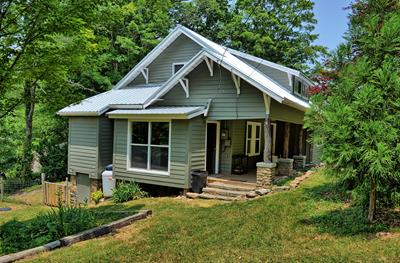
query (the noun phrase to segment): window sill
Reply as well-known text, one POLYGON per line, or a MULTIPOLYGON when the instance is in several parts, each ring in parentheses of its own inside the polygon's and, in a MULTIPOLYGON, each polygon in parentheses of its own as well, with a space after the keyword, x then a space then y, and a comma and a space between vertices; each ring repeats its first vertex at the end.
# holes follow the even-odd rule
POLYGON ((165 171, 150 170, 144 169, 128 168, 127 167, 127 171, 131 172, 146 173, 144 174, 154 175, 158 175, 169 176, 170 174, 169 172, 165 171))

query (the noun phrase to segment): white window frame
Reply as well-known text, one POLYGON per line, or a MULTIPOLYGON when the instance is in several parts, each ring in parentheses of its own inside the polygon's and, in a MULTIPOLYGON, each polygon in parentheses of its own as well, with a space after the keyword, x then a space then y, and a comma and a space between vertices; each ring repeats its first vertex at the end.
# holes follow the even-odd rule
POLYGON ((170 169, 171 147, 171 120, 128 120, 127 149, 127 171, 145 173, 159 175, 165 175, 170 176, 170 169), (165 122, 169 123, 169 137, 168 146, 156 145, 151 144, 151 123, 155 122, 165 122), (151 165, 151 146, 156 147, 163 147, 168 148, 168 171, 163 171, 150 169, 151 165), (147 169, 137 168, 131 166, 131 147, 136 145, 139 146, 148 146, 147 159, 147 169), (132 143, 132 122, 141 122, 148 123, 148 144, 142 144, 132 143))
POLYGON ((175 66, 180 65, 184 66, 187 62, 175 62, 177 63, 172 63, 172 75, 175 75, 176 74, 175 70, 175 66))
POLYGON ((261 147, 262 127, 262 123, 258 122, 253 122, 250 121, 246 122, 246 140, 245 155, 250 156, 248 157, 257 156, 261 154, 261 147), (252 126, 252 132, 251 137, 249 137, 248 132, 248 127, 251 126, 252 126), (259 138, 256 138, 256 127, 259 127, 260 131, 259 136, 259 138), (249 143, 249 139, 250 139, 251 147, 251 152, 248 152, 249 143), (258 142, 259 147, 258 148, 258 152, 255 151, 256 147, 255 147, 258 142))

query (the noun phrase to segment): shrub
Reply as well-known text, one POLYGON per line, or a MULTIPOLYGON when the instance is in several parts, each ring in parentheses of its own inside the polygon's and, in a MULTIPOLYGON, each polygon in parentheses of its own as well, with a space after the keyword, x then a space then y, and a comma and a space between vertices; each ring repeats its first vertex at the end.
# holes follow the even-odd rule
POLYGON ((140 186, 135 182, 130 182, 128 183, 120 183, 117 187, 113 192, 112 199, 114 202, 119 203, 125 202, 131 200, 142 198, 148 196, 148 194, 140 188, 140 186))
POLYGON ((100 199, 102 199, 104 195, 103 195, 102 191, 98 190, 99 191, 96 191, 91 194, 91 198, 93 202, 97 205, 100 201, 100 199))
POLYGON ((20 221, 12 220, 0 226, 0 255, 17 252, 26 249, 42 245, 60 238, 64 236, 74 234, 93 227, 97 224, 96 223, 93 213, 85 209, 78 207, 66 207, 60 205, 58 210, 54 209, 44 214, 42 214, 28 221, 20 221))

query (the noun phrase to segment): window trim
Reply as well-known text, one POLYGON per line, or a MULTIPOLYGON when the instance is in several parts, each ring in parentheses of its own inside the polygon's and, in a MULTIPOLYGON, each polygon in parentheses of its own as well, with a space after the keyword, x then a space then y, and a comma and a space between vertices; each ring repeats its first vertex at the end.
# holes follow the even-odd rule
MULTIPOLYGON (((175 62, 177 63, 172 63, 172 76, 176 74, 177 72, 175 72, 175 66, 179 65, 186 66, 184 65, 188 62, 175 62)), ((180 70, 179 68, 178 72, 179 70, 180 70)))
MULTIPOLYGON (((127 171, 144 173, 156 175, 163 175, 170 176, 171 160, 171 130, 172 126, 171 124, 171 120, 141 120, 131 119, 128 120, 127 143, 127 171), (151 149, 152 146, 157 147, 168 147, 168 171, 162 171, 158 170, 150 169, 137 168, 131 167, 131 149, 132 145, 142 146, 146 146, 151 149), (148 123, 149 126, 151 126, 150 123, 157 122, 165 122, 169 123, 169 138, 168 145, 154 145, 150 143, 146 144, 142 144, 132 143, 132 122, 141 122, 148 123)), ((148 150, 147 157, 147 167, 150 167, 151 163, 151 151, 148 150)), ((151 142, 151 127, 149 127, 148 132, 148 142, 151 142)))
POLYGON ((245 155, 251 157, 255 156, 259 156, 261 153, 261 149, 262 127, 262 123, 258 122, 247 121, 246 124, 246 133, 245 137, 246 141, 245 148, 245 155), (255 145, 254 146, 252 149, 254 148, 254 151, 248 153, 248 148, 249 146, 248 141, 250 140, 251 145, 255 145), (259 139, 256 138, 256 127, 259 127, 260 129, 260 134, 259 139), (252 134, 250 138, 248 136, 248 127, 251 126, 252 126, 252 134), (257 140, 258 140, 259 148, 258 146, 259 151, 257 152, 255 152, 255 151, 257 140), (253 137, 254 134, 254 139, 253 137))

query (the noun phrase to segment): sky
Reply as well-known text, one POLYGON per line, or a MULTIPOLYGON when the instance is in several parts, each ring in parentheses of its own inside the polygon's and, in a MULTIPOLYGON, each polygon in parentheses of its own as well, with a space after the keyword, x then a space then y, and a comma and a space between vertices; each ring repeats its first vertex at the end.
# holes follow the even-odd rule
POLYGON ((344 42, 343 35, 346 32, 348 19, 347 16, 350 10, 344 10, 345 7, 349 6, 352 1, 350 0, 313 0, 315 4, 314 9, 315 16, 318 21, 315 31, 319 35, 319 39, 315 43, 319 45, 323 45, 328 47, 330 51, 331 50, 335 49, 340 43, 344 42))

